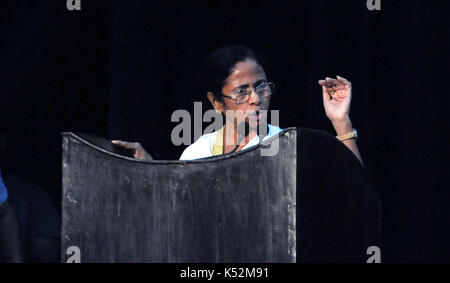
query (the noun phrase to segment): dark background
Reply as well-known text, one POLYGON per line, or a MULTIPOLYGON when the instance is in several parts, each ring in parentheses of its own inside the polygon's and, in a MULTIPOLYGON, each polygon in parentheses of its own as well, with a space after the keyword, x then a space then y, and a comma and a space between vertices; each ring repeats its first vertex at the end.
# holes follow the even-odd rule
POLYGON ((210 109, 204 93, 200 93, 197 79, 202 60, 215 49, 230 43, 243 44, 263 53, 270 66, 271 79, 277 83, 277 91, 272 100, 271 108, 280 110, 281 127, 296 126, 323 129, 335 134, 323 110, 319 79, 339 74, 353 82, 352 121, 360 134, 359 145, 365 164, 383 199, 384 241, 382 260, 386 262, 411 262, 450 261, 449 197, 447 177, 448 141, 448 48, 449 33, 448 29, 449 1, 382 1, 382 11, 368 11, 365 0, 329 1, 126 1, 82 1, 82 11, 67 11, 65 0, 42 1, 2 1, 0 12, 0 119, 2 128, 9 133, 9 146, 3 170, 14 172, 45 188, 58 202, 61 194, 61 132, 68 131, 91 133, 106 137, 140 142, 155 159, 178 159, 185 146, 176 147, 171 143, 170 134, 175 124, 170 121, 172 111, 183 108, 193 113, 194 101, 203 101, 203 110, 210 109))

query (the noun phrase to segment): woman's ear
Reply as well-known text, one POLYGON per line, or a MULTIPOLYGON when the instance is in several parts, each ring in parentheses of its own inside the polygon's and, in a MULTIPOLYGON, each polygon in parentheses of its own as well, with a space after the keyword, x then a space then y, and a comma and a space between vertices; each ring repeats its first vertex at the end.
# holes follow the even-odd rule
POLYGON ((208 99, 211 103, 216 112, 221 113, 223 113, 224 108, 222 102, 221 102, 217 100, 212 92, 208 92, 207 95, 208 99))

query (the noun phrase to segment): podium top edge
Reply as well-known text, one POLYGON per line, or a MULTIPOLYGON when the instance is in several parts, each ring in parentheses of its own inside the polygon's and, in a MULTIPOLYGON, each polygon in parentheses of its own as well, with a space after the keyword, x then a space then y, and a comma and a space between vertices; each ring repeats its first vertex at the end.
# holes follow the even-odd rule
POLYGON ((178 165, 200 163, 205 163, 229 159, 239 156, 258 149, 274 139, 285 135, 290 132, 297 131, 297 127, 289 127, 282 130, 282 131, 266 140, 264 143, 256 145, 244 150, 242 150, 232 153, 209 157, 191 160, 142 160, 129 157, 112 152, 98 146, 94 144, 83 138, 76 133, 68 131, 69 132, 61 132, 62 137, 69 137, 74 139, 90 147, 103 153, 114 157, 133 162, 147 164, 159 164, 164 165, 169 164, 178 165))

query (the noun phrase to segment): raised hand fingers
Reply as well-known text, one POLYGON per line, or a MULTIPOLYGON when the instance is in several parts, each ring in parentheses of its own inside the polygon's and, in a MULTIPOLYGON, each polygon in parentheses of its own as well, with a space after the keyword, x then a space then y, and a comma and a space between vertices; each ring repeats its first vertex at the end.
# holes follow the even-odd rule
POLYGON ((337 77, 338 81, 346 85, 351 86, 351 82, 350 82, 346 79, 342 77, 338 76, 337 77))
POLYGON ((345 89, 340 86, 344 86, 346 85, 342 82, 341 82, 338 80, 327 77, 325 80, 319 80, 318 83, 323 86, 329 88, 333 88, 334 90, 338 90, 343 89, 345 89))
POLYGON ((330 88, 336 91, 340 90, 344 90, 348 88, 348 86, 346 85, 340 84, 342 85, 337 85, 330 88))
POLYGON ((350 86, 351 84, 349 81, 342 77, 338 76, 335 79, 327 77, 326 76, 325 80, 318 80, 319 84, 327 87, 342 86, 342 85, 346 86, 350 86))
POLYGON ((330 100, 334 97, 336 90, 333 89, 334 85, 334 84, 325 80, 319 80, 318 83, 322 86, 323 94, 329 100, 330 100))
POLYGON ((327 88, 322 90, 328 93, 329 94, 331 98, 343 98, 347 96, 344 91, 348 91, 351 87, 351 83, 343 77, 337 76, 337 79, 326 77, 325 80, 319 80, 318 82, 321 86, 327 88))
POLYGON ((334 86, 342 85, 343 83, 336 79, 333 79, 328 77, 324 80, 329 83, 330 83, 334 86))
POLYGON ((324 100, 327 99, 327 100, 331 100, 333 97, 330 92, 329 89, 330 88, 325 87, 327 86, 322 85, 322 91, 324 92, 322 92, 324 100))
POLYGON ((337 95, 336 93, 340 90, 345 89, 345 86, 343 85, 339 85, 337 86, 332 83, 333 82, 328 82, 324 80, 320 80, 319 83, 322 87, 323 94, 329 97, 330 100, 337 97, 337 95))
POLYGON ((319 80, 318 82, 319 84, 328 88, 330 88, 334 86, 334 84, 330 82, 328 82, 325 80, 319 80))

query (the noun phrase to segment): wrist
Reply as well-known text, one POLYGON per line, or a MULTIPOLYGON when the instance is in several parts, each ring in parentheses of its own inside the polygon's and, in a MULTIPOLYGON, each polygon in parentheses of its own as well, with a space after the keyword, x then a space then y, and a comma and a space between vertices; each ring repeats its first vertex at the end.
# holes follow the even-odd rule
POLYGON ((330 118, 329 117, 330 121, 335 122, 339 122, 350 121, 350 118, 348 114, 345 114, 345 115, 341 117, 336 117, 330 118))
POLYGON ((335 119, 331 120, 332 123, 337 135, 342 135, 351 132, 353 129, 352 123, 349 117, 347 115, 347 117, 340 119, 335 119))

